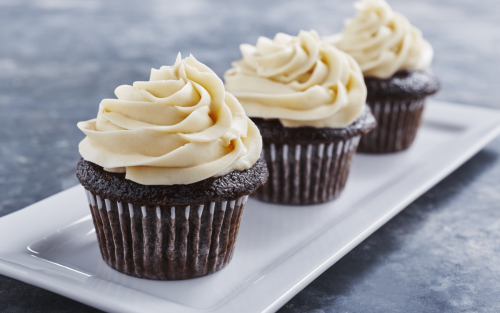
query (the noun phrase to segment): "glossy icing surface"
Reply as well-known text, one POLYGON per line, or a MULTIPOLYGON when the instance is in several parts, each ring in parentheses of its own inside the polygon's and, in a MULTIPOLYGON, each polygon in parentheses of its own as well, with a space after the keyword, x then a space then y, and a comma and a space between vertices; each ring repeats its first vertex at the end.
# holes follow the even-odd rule
POLYGON ((363 112, 366 95, 366 88, 363 81, 363 77, 358 65, 350 56, 330 45, 321 42, 319 35, 313 30, 309 32, 301 30, 296 37, 278 32, 273 40, 260 36, 255 46, 247 44, 239 46, 244 59, 232 63, 233 67, 225 73, 226 89, 235 95, 241 103, 250 117, 271 118, 278 118, 285 127, 297 127, 304 126, 337 128, 349 126, 363 112))
POLYGON ((223 84, 214 72, 191 56, 182 60, 179 53, 174 66, 164 66, 159 69, 151 69, 150 81, 136 81, 133 86, 123 85, 116 88, 115 93, 118 99, 105 99, 101 101, 97 118, 89 121, 78 123, 78 127, 88 136, 79 144, 79 151, 84 159, 99 165, 111 172, 122 172, 126 170, 126 179, 145 185, 159 185, 190 184, 214 176, 221 176, 232 171, 249 169, 256 162, 262 149, 259 131, 247 117, 239 102, 230 94, 225 92, 223 84))
POLYGON ((430 66, 433 56, 432 46, 422 36, 422 32, 410 23, 406 17, 399 13, 394 11, 385 0, 364 0, 355 3, 356 17, 346 19, 344 28, 340 34, 330 37, 326 37, 325 40, 353 56, 360 66, 365 76, 372 76, 380 78, 386 78, 390 77, 400 70, 413 70, 422 71, 430 66))

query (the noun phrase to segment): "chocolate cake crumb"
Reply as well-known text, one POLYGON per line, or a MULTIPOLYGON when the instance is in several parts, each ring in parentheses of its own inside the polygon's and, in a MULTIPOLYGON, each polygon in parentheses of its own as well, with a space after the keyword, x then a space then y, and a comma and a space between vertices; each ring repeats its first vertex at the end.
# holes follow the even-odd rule
POLYGON ((265 160, 261 158, 249 169, 242 171, 234 171, 219 177, 211 177, 196 183, 181 185, 142 185, 125 178, 125 173, 113 173, 105 171, 102 167, 82 158, 79 162, 77 168, 77 177, 83 186, 94 194, 106 199, 144 205, 156 205, 173 206, 199 204, 210 202, 217 202, 230 200, 251 194, 267 181, 268 173, 265 160))
POLYGON ((429 69, 422 71, 397 71, 392 77, 385 79, 374 77, 365 77, 365 82, 368 92, 367 103, 389 99, 394 100, 407 99, 422 98, 436 93, 440 87, 439 81, 433 71, 429 69))
POLYGON ((284 127, 278 119, 251 118, 260 130, 264 143, 268 144, 272 143, 289 144, 316 144, 340 141, 354 136, 367 134, 377 125, 369 107, 367 106, 360 116, 350 125, 344 128, 333 128, 297 127, 284 127))

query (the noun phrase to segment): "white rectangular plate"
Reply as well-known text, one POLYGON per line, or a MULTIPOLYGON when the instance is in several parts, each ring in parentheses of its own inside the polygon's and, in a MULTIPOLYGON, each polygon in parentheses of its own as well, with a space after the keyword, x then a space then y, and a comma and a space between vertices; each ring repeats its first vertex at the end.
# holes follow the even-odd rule
POLYGON ((219 272, 205 277, 183 281, 154 281, 130 277, 113 270, 101 259, 87 201, 82 186, 74 187, 0 219, 0 273, 49 290, 106 311, 123 312, 151 312, 155 311, 184 312, 246 312, 275 311, 324 271, 418 197, 446 176, 482 148, 500 132, 500 111, 490 109, 431 101, 426 107, 423 124, 413 146, 405 152, 387 155, 355 155, 347 185, 341 197, 330 203, 305 207, 283 206, 261 203, 250 199, 245 210, 233 259, 227 267, 219 272))

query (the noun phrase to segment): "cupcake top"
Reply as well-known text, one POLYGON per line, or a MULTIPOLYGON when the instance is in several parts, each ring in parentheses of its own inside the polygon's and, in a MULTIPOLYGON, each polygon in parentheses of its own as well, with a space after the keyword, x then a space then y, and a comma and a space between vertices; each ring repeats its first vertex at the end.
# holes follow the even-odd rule
POLYGON ((134 81, 133 86, 125 85, 116 88, 115 93, 118 99, 105 99, 101 101, 97 118, 76 125, 88 136, 79 145, 79 151, 84 159, 101 166, 111 172, 126 172, 126 179, 145 185, 162 185, 189 184, 209 178, 223 175, 235 170, 241 171, 252 167, 259 158, 262 147, 261 136, 256 126, 248 118, 239 102, 230 94, 225 92, 223 82, 212 70, 191 56, 181 60, 180 53, 174 65, 151 70, 150 81, 134 81))
POLYGON ((433 50, 430 44, 423 39, 421 31, 415 27, 402 15, 392 10, 385 0, 364 0, 355 3, 356 14, 354 18, 346 19, 344 28, 340 34, 324 38, 325 41, 350 54, 358 62, 364 75, 382 78, 390 77, 400 70, 421 71, 429 67, 433 57, 433 50))
POLYGON ((313 30, 309 32, 301 30, 297 37, 278 33, 273 40, 261 36, 255 46, 244 44, 240 46, 243 59, 232 63, 233 68, 225 73, 226 90, 236 96, 249 116, 270 119, 279 119, 284 127, 298 127, 302 126, 340 128, 350 125, 364 111, 366 96, 366 88, 361 70, 353 58, 332 46, 321 41, 317 33, 313 30))

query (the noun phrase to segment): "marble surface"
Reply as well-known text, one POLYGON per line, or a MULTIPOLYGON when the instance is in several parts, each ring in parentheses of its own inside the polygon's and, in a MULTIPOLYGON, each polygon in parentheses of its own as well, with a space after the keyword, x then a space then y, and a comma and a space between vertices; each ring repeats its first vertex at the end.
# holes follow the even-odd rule
MULTIPOLYGON (((242 42, 254 43, 259 35, 271 37, 278 31, 295 34, 301 29, 314 29, 325 35, 340 31, 343 19, 354 13, 350 1, 291 0, 217 1, 188 0, 182 1, 0 0, 0 161, 0 216, 6 215, 76 184, 75 169, 79 157, 77 145, 84 135, 75 127, 78 121, 94 118, 100 99, 112 96, 115 86, 149 78, 149 68, 173 63, 177 52, 191 53, 221 75, 240 54, 238 46, 242 42)), ((439 184, 421 197, 328 270, 287 303, 279 312, 500 312, 500 139, 497 139, 439 184)), ((493 0, 394 1, 390 3, 419 27, 435 49, 434 69, 442 81, 442 89, 436 99, 500 108, 498 81, 500 58, 500 2, 493 0)), ((0 312, 93 312, 97 310, 58 295, 0 275, 0 312)))

